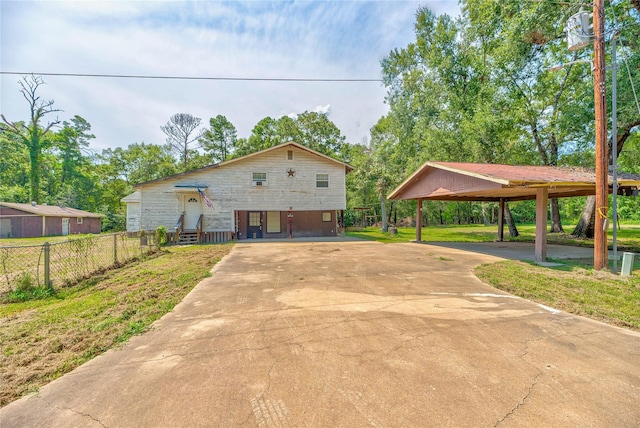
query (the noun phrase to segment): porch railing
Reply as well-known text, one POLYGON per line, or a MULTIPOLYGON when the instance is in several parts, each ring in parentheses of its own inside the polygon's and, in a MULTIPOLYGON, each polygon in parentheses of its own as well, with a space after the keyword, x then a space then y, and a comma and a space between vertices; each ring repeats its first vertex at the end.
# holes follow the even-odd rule
POLYGON ((196 226, 197 235, 198 243, 200 243, 202 242, 201 238, 202 236, 203 220, 203 214, 201 214, 198 219, 196 226))
POLYGON ((179 240, 180 234, 183 232, 184 228, 184 213, 182 213, 179 218, 174 228, 175 230, 175 236, 176 240, 179 240))

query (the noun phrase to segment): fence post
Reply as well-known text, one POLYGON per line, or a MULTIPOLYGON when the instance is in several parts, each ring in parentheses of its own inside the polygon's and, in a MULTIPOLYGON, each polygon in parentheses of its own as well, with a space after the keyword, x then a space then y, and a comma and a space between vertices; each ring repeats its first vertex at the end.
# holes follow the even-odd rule
POLYGON ((115 232, 113 235, 113 251, 114 261, 114 265, 116 265, 118 264, 117 251, 117 235, 115 232))
POLYGON ((43 246, 44 252, 44 282, 46 287, 51 287, 52 285, 50 279, 50 246, 49 242, 45 242, 43 246))

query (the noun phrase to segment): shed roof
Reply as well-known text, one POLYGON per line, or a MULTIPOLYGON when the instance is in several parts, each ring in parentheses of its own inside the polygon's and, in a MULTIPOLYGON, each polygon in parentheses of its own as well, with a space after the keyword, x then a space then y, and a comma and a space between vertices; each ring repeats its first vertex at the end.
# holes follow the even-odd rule
POLYGON ((73 217, 96 218, 102 217, 102 215, 73 208, 48 205, 35 205, 19 203, 0 202, 0 206, 16 209, 27 213, 49 217, 73 217))
MULTIPOLYGON (((536 188, 547 187, 549 198, 555 198, 591 195, 595 194, 595 173, 589 169, 542 166, 523 166, 450 162, 429 162, 425 163, 390 194, 388 199, 412 199, 497 201, 501 199, 514 200, 536 199, 536 188)), ((632 187, 636 188, 640 186, 640 177, 628 174, 620 174, 618 181, 620 187, 632 187)), ((610 176, 608 185, 612 186, 612 177, 610 176)))

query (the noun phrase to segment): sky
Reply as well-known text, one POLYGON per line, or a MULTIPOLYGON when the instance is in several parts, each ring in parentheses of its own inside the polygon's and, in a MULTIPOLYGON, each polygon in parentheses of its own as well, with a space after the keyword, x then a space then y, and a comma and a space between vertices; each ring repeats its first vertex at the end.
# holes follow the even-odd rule
MULTIPOLYGON (((96 74, 244 78, 382 79, 380 62, 392 49, 405 47, 414 40, 413 27, 416 9, 427 6, 437 14, 459 15, 458 0, 422 1, 194 1, 190 2, 158 1, 0 1, 0 68, 1 72, 96 74)), ((67 121, 75 115, 83 116, 92 126, 91 150, 99 152, 106 148, 125 147, 134 143, 165 144, 165 136, 160 129, 174 113, 188 113, 202 119, 203 126, 208 126, 209 118, 223 114, 237 129, 239 137, 248 137, 255 124, 267 116, 274 118, 310 111, 325 112, 351 144, 367 142, 370 128, 389 110, 384 101, 386 91, 381 82, 297 82, 242 80, 186 80, 43 76, 46 85, 39 87, 38 94, 43 100, 54 100, 58 119, 67 121)), ((19 75, 1 74, 0 79, 0 112, 12 121, 29 120, 28 104, 19 92, 19 75)))

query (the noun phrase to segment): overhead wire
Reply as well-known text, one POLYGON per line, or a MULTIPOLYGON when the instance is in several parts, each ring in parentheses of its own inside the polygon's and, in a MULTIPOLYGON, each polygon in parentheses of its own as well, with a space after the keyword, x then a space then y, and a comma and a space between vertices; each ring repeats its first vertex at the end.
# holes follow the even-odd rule
MULTIPOLYGON (((632 90, 634 97, 635 103, 640 115, 640 104, 635 87, 631 73, 625 50, 626 50, 622 39, 620 39, 619 42, 622 47, 622 58, 625 65, 632 90)), ((611 1, 610 6, 613 17, 614 27, 617 27, 617 18, 614 7, 611 1)), ((614 68, 618 64, 613 64, 614 68)))
POLYGON ((381 78, 374 79, 372 78, 292 78, 246 77, 237 77, 223 76, 219 77, 203 76, 189 76, 169 75, 165 76, 157 75, 110 74, 76 73, 31 72, 7 71, 0 71, 0 75, 33 75, 63 77, 85 77, 108 78, 145 79, 170 80, 193 80, 224 81, 261 81, 284 82, 382 82, 381 78))

